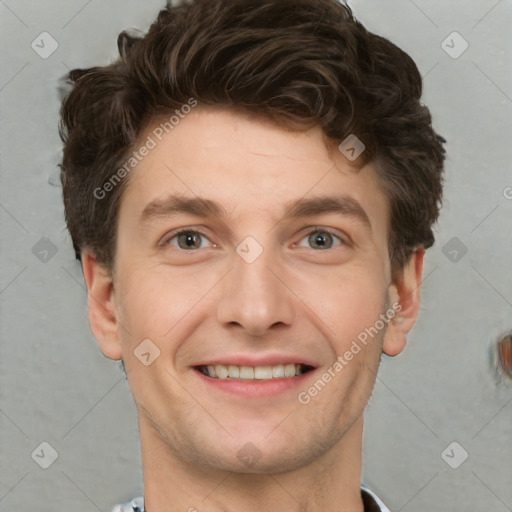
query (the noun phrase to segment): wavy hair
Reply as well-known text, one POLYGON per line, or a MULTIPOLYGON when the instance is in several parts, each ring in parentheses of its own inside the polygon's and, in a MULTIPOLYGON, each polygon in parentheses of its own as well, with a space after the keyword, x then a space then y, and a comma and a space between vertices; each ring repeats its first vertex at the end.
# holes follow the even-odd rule
POLYGON ((391 221, 388 245, 393 274, 401 269, 415 248, 422 245, 427 248, 435 243, 432 228, 438 217, 442 201, 444 139, 433 130, 430 112, 421 102, 422 78, 411 57, 387 39, 369 32, 355 18, 349 7, 334 0, 198 0, 162 9, 146 34, 123 32, 118 37, 119 58, 110 65, 70 71, 66 78, 69 90, 62 101, 59 130, 64 146, 61 173, 66 220, 77 259, 85 247, 109 270, 113 271, 117 220, 119 205, 128 177, 102 200, 95 197, 94 190, 104 185, 119 169, 136 147, 141 134, 154 120, 179 108, 192 97, 201 105, 224 105, 270 119, 283 126, 299 129, 320 125, 328 140, 336 145, 354 133, 367 146, 357 165, 374 162, 378 179, 390 203, 391 221))

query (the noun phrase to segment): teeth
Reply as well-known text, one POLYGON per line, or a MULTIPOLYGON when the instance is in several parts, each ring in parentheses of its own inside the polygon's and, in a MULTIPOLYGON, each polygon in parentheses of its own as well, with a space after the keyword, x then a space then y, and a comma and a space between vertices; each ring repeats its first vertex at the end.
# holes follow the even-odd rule
POLYGON ((268 379, 272 378, 272 368, 269 366, 261 366, 259 367, 255 367, 254 370, 254 378, 260 380, 268 379))
POLYGON ((272 367, 272 376, 276 378, 281 378, 285 376, 284 367, 283 365, 277 365, 272 367))
POLYGON ((304 373, 303 365, 290 363, 291 364, 280 364, 272 366, 258 366, 254 367, 229 365, 230 366, 220 365, 209 365, 203 368, 203 372, 213 378, 217 378, 223 380, 229 378, 248 380, 265 380, 273 378, 278 378, 299 376, 304 373))
POLYGON ((285 364, 284 371, 285 377, 291 377, 295 376, 296 373, 296 369, 295 364, 287 364, 286 366, 285 364))
POLYGON ((214 369, 217 376, 221 379, 226 379, 228 376, 228 370, 225 366, 221 365, 215 365, 214 369))
MULTIPOLYGON (((240 367, 240 378, 250 380, 254 379, 254 368, 245 366, 241 366, 243 367, 240 367)), ((217 374, 218 378, 223 378, 221 377, 217 374)))
POLYGON ((228 376, 231 378, 239 378, 240 374, 240 370, 239 367, 232 365, 231 364, 228 368, 228 376))

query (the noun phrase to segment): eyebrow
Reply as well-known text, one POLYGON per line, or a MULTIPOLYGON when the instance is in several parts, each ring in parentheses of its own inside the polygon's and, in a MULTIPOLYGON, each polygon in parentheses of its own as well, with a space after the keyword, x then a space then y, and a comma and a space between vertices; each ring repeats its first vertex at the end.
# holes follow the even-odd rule
MULTIPOLYGON (((285 219, 295 219, 331 213, 352 217, 365 225, 371 230, 372 226, 366 212, 359 202, 348 196, 340 195, 322 196, 305 199, 301 198, 285 204, 285 219)), ((165 199, 156 199, 147 204, 140 216, 139 222, 145 224, 157 218, 165 218, 180 214, 188 214, 200 217, 207 217, 211 216, 219 219, 228 217, 224 207, 218 202, 206 198, 171 195, 165 199)))

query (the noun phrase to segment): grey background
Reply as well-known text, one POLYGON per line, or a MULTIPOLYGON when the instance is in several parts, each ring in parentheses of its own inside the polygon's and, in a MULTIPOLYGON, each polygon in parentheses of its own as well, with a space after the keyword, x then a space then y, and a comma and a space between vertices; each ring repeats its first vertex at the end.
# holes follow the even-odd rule
MULTIPOLYGON (((425 78, 424 102, 431 108, 436 129, 448 139, 446 198, 435 246, 427 252, 420 318, 408 338, 407 351, 395 358, 384 358, 366 415, 363 479, 393 511, 512 511, 512 385, 496 378, 489 363, 489 349, 496 337, 512 327, 512 200, 505 197, 512 186, 510 127, 512 108, 511 44, 512 4, 510 0, 435 1, 419 0, 355 0, 349 3, 367 28, 391 39, 414 58, 425 78), (446 53, 441 43, 455 30, 469 43, 469 48, 456 60, 446 53), (454 440, 462 447, 447 451, 452 464, 459 462, 464 449, 470 456, 455 470, 440 455, 454 440)), ((2 47, 0 87, 1 192, 0 199, 1 235, 1 406, 0 511, 109 511, 113 504, 142 493, 142 483, 136 414, 128 386, 118 365, 102 356, 88 326, 84 283, 65 228, 57 165, 59 157, 57 80, 70 68, 106 64, 117 55, 116 34, 128 27, 147 28, 165 2, 158 0, 26 1, 0 0, 2 47), (58 42, 58 49, 44 60, 30 46, 44 30, 58 42), (42 457, 30 456, 43 441, 49 443, 59 456, 47 470, 35 462, 50 462, 48 448, 42 457)), ((446 42, 456 51, 462 47, 454 37, 446 42)))

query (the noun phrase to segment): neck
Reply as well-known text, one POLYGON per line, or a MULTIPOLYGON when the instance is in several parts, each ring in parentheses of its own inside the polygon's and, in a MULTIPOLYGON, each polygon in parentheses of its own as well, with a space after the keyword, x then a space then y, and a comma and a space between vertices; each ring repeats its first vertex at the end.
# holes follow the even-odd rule
POLYGON ((286 510, 290 512, 363 512, 364 508, 360 492, 363 419, 359 417, 332 449, 308 465, 287 473, 261 474, 237 473, 204 467, 179 458, 151 425, 143 420, 139 419, 143 471, 145 512, 201 512, 205 510, 216 512, 239 510, 246 512, 258 512, 262 510, 286 510))

